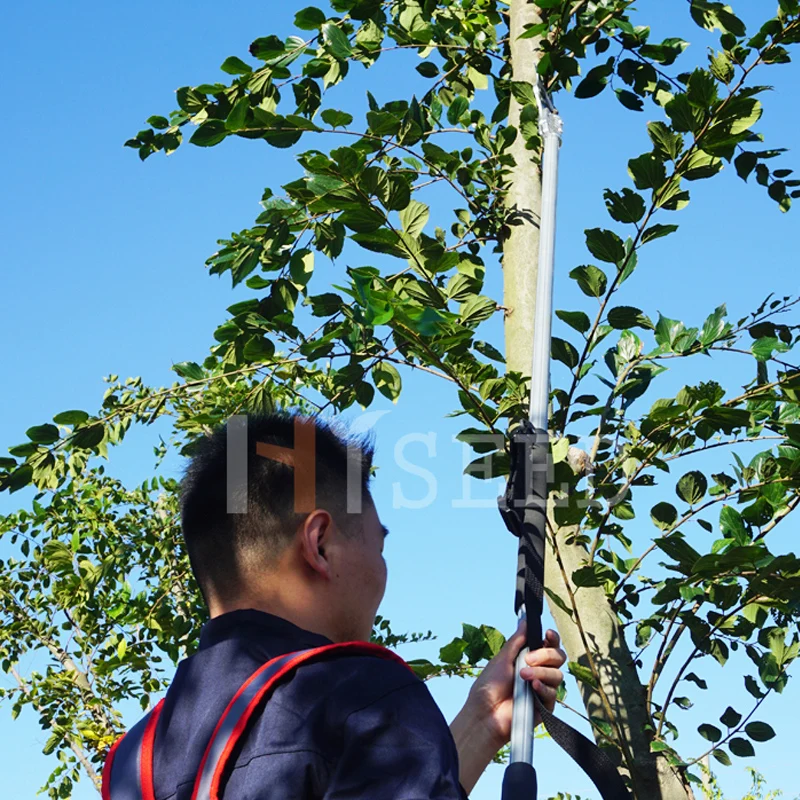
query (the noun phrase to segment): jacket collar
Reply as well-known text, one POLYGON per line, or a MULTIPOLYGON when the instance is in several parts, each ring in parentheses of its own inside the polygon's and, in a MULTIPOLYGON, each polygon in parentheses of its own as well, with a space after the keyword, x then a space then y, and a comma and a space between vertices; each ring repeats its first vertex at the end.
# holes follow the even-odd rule
POLYGON ((287 640, 298 649, 317 647, 333 643, 327 637, 305 630, 285 619, 256 609, 239 609, 218 616, 208 621, 202 628, 199 644, 199 650, 203 650, 223 640, 242 637, 249 638, 277 638, 287 640))

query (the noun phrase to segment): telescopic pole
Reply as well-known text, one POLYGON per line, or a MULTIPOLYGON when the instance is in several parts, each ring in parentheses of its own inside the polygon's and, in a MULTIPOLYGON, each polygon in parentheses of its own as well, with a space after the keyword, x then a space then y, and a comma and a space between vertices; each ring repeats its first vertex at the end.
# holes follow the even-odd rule
MULTIPOLYGON (((542 188, 538 272, 536 294, 533 349, 531 373, 529 419, 536 430, 546 437, 548 428, 549 388, 553 280, 555 253, 556 213, 559 151, 563 127, 561 119, 541 81, 535 90, 539 113, 539 128, 543 141, 542 174, 542 188)), ((520 670, 526 666, 525 655, 530 651, 525 647, 517 657, 515 674, 510 761, 503 783, 503 800, 536 800, 536 775, 533 765, 534 723, 534 697, 530 685, 520 677, 520 670)), ((525 618, 525 609, 522 605, 519 618, 525 618)))

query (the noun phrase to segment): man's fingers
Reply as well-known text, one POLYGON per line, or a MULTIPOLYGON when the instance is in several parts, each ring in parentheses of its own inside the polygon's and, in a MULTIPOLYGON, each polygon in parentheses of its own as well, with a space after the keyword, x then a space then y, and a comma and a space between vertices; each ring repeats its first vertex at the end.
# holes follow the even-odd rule
POLYGON ((537 682, 555 688, 559 686, 563 680, 563 674, 561 670, 553 667, 527 667, 520 670, 520 674, 523 679, 527 681, 537 682))
POLYGON ((555 666, 559 667, 566 662, 566 655, 562 649, 551 647, 543 647, 528 653, 525 658, 526 663, 530 666, 555 666))
POLYGON ((545 634, 545 644, 549 647, 557 649, 560 647, 560 637, 558 633, 554 630, 548 629, 545 634))
POLYGON ((556 689, 548 685, 535 680, 532 684, 534 690, 546 708, 550 711, 554 710, 557 697, 557 693, 556 689))

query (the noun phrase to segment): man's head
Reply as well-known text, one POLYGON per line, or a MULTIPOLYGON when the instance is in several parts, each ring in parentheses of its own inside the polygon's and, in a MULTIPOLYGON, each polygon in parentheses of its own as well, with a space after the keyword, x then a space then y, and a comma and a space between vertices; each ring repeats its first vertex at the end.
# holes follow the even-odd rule
POLYGON ((373 451, 370 441, 346 437, 319 421, 287 414, 249 415, 236 436, 223 426, 198 444, 183 478, 181 506, 183 532, 191 564, 212 616, 239 608, 260 608, 337 641, 368 639, 375 614, 385 591, 386 569, 382 554, 385 533, 368 490, 373 451))

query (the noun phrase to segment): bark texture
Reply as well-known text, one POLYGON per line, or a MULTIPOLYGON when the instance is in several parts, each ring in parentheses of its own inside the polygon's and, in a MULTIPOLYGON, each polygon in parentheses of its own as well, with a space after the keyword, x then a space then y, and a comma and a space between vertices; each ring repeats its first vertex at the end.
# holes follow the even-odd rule
MULTIPOLYGON (((503 263, 506 349, 508 369, 530 375, 535 305, 541 198, 541 176, 538 154, 526 149, 522 136, 518 135, 510 150, 516 163, 510 174, 506 197, 506 205, 509 210, 510 234, 504 246, 503 263)), ((540 38, 518 39, 527 25, 540 23, 541 19, 535 6, 520 0, 512 0, 509 10, 510 46, 512 69, 512 80, 534 84, 537 78, 536 67, 540 38)), ((519 130, 521 106, 512 95, 509 110, 509 124, 519 130)))

